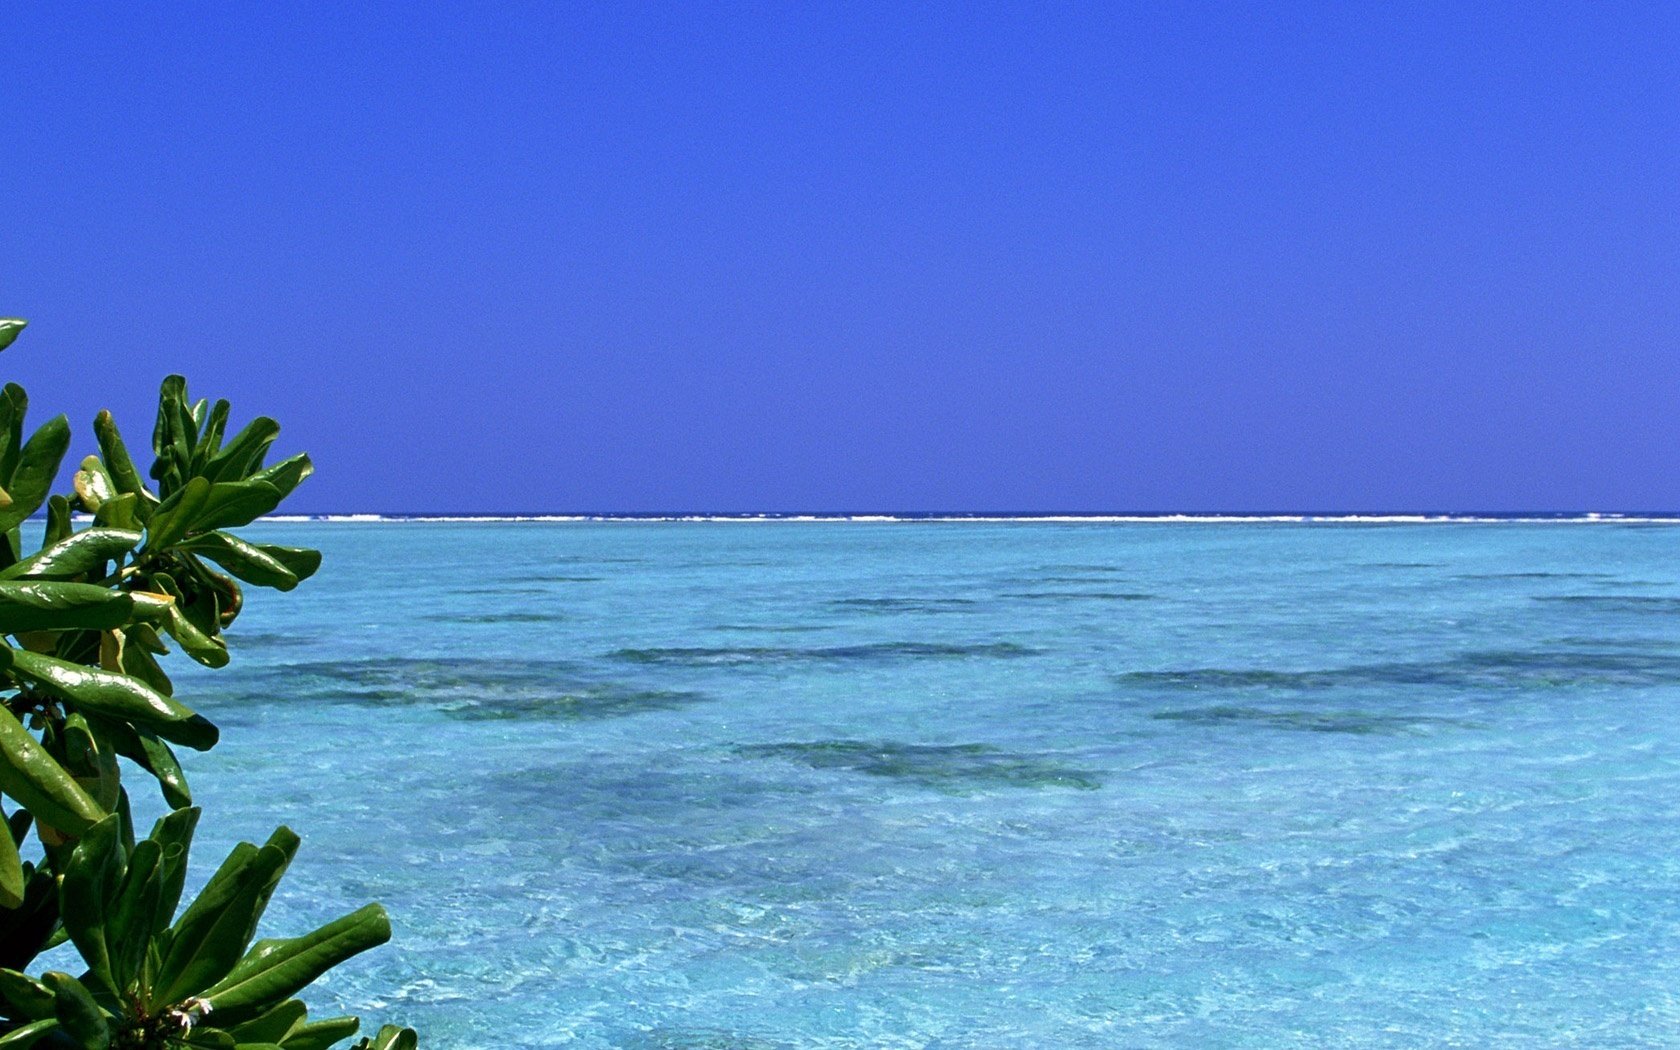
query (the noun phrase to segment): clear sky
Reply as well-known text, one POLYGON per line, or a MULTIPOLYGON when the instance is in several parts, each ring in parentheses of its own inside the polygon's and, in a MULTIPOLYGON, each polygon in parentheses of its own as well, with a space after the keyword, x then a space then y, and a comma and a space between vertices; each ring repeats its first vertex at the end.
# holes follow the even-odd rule
POLYGON ((308 510, 799 510, 1680 509, 1680 6, 1672 3, 512 4, 7 4, 0 72, 1 311, 34 320, 0 370, 83 428, 103 404, 143 443, 158 379, 178 369, 203 393, 282 420, 284 450, 309 449, 320 469, 296 501, 308 510))

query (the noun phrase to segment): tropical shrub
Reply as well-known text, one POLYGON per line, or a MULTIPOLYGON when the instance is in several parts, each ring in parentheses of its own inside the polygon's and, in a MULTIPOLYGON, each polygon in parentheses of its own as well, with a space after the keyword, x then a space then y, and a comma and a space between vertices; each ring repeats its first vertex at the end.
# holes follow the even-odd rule
MULTIPOLYGON (((93 423, 99 451, 80 462, 69 494, 51 494, 72 435, 63 415, 50 419, 24 441, 25 392, 11 383, 0 390, 0 794, 0 894, 0 1048, 211 1048, 215 1050, 320 1050, 354 1037, 359 1021, 347 1016, 312 1021, 296 994, 328 969, 390 937, 385 911, 373 903, 302 937, 254 940, 259 920, 298 846, 298 837, 282 826, 262 846, 239 844, 185 909, 179 909, 192 835, 200 817, 175 748, 206 750, 218 742, 216 726, 179 700, 159 660, 172 644, 201 665, 221 668, 229 659, 224 633, 243 608, 243 583, 288 591, 318 569, 318 551, 253 542, 230 532, 273 510, 312 472, 306 454, 264 465, 279 426, 261 416, 227 438, 228 402, 189 401, 184 379, 172 375, 162 384, 147 485, 107 411, 93 423), (142 839, 135 830, 124 773, 131 767, 153 779, 169 810, 142 839), (68 941, 86 971, 30 973, 39 955, 68 941), (27 550, 21 527, 45 508, 40 548, 27 550)), ((354 1049, 413 1050, 415 1032, 387 1025, 354 1049)), ((11 344, 24 322, 0 319, 0 350, 11 344)))

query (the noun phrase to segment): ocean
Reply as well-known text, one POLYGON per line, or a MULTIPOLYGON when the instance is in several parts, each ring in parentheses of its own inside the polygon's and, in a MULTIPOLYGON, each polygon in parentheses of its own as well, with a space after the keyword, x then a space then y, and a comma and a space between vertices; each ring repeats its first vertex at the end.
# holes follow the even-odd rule
MULTIPOLYGON (((230 844, 289 823, 304 845, 267 916, 265 935, 291 935, 375 898, 391 910, 396 938, 305 993, 313 1010, 416 1025, 429 1048, 1561 1047, 1673 1046, 1680 1025, 1680 524, 1648 521, 572 521, 262 522, 253 537, 322 548, 326 567, 291 595, 254 590, 231 633, 232 666, 177 674, 178 693, 223 727, 222 744, 185 760, 204 818, 191 883, 201 883, 230 844)), ((144 814, 161 805, 138 773, 129 775, 144 814)))

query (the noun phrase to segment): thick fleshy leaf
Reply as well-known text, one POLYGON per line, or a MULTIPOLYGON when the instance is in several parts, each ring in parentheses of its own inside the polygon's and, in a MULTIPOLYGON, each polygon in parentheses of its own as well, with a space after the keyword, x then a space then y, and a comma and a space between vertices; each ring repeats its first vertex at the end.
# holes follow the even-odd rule
POLYGON ((70 441, 70 429, 66 417, 59 415, 43 425, 22 448, 15 471, 6 487, 12 503, 0 509, 0 530, 14 529, 41 507, 46 500, 70 441))
POLYGON ((23 318, 0 318, 0 350, 7 349, 28 324, 23 318))
POLYGON ((104 502, 117 494, 112 480, 97 456, 90 455, 84 458, 79 468, 73 476, 73 487, 84 509, 94 513, 104 502))
POLYGON ((372 903, 303 937, 259 942, 222 981, 203 992, 203 996, 218 1016, 218 1023, 235 1024, 261 1013, 265 1008, 292 995, 341 962, 388 941, 392 932, 383 907, 372 903))
POLYGON ((56 494, 49 497, 47 501, 47 517, 43 537, 43 546, 54 545, 68 538, 72 531, 71 507, 68 498, 56 494))
MULTIPOLYGON (((193 538, 183 544, 185 548, 220 565, 236 577, 247 582, 284 591, 292 590, 301 578, 276 555, 275 550, 283 550, 289 560, 299 561, 297 553, 302 549, 288 548, 265 548, 224 532, 210 532, 193 538)), ((318 565, 319 552, 315 552, 318 565)))
POLYGON ((359 1028, 359 1019, 350 1015, 308 1022, 297 1027, 282 1043, 284 1050, 327 1050, 335 1044, 354 1035, 359 1028))
POLYGON ((56 1016, 33 1021, 0 1037, 0 1050, 20 1050, 40 1044, 50 1033, 59 1028, 59 1022, 56 1016))
POLYGON ((104 721, 104 729, 109 735, 118 754, 132 761, 151 774, 158 782, 166 803, 176 810, 192 805, 192 799, 185 775, 175 755, 168 745, 146 729, 118 721, 104 721))
MULTIPOLYGON (((273 891, 296 852, 299 840, 289 829, 282 827, 222 884, 212 882, 174 926, 169 950, 159 969, 159 997, 166 1003, 201 994, 205 988, 223 979, 248 948, 273 891)), ((230 1018, 218 1018, 218 1024, 238 1023, 230 1018)))
POLYGON ((390 1025, 384 1025, 377 1034, 365 1040, 368 1050, 417 1050, 417 1034, 413 1029, 390 1025))
POLYGON ((204 467, 203 476, 214 482, 225 482, 242 480, 260 467, 263 457, 280 432, 279 424, 269 417, 256 417, 240 430, 204 467))
POLYGON ((154 937, 164 924, 159 914, 168 874, 163 865, 164 848, 156 841, 146 839, 136 842, 130 849, 127 868, 121 885, 110 908, 106 938, 112 973, 119 990, 132 987, 154 937))
MULTIPOLYGON (((23 445, 22 426, 27 412, 28 398, 23 388, 14 383, 7 383, 0 391, 0 480, 7 483, 17 469, 23 445)), ((9 507, 13 501, 8 493, 2 505, 9 507)))
MULTIPOLYGON (((138 531, 145 523, 141 516, 142 505, 139 497, 132 493, 124 493, 105 501, 95 513, 94 524, 98 527, 138 531)), ((154 504, 145 504, 148 516, 154 504)))
POLYGON ((54 994, 35 978, 16 970, 0 969, 0 996, 10 1008, 10 1015, 35 1020, 54 1016, 54 994))
POLYGON ((10 711, 0 705, 0 790, 30 810, 37 819, 65 833, 77 836, 106 816, 96 802, 30 733, 10 711))
POLYGON ((112 416, 108 410, 101 410, 96 417, 94 426, 102 460, 117 491, 137 495, 150 495, 138 470, 134 464, 112 416))
POLYGON ((302 1000, 289 999, 268 1010, 261 1015, 230 1030, 240 1045, 255 1043, 260 1044, 279 1044, 296 1028, 305 1021, 307 1010, 302 1000))
POLYGON ((148 525, 146 547, 148 551, 162 550, 174 544, 185 536, 203 510, 211 490, 211 483, 201 477, 194 477, 178 489, 156 509, 148 525))
MULTIPOLYGON (((136 617, 150 624, 160 626, 196 661, 210 667, 225 667, 229 659, 226 643, 218 634, 208 634, 183 606, 180 588, 168 574, 158 573, 153 576, 153 583, 164 589, 163 593, 134 591, 136 617)), ((209 621, 214 623, 214 598, 210 596, 211 607, 209 621)))
POLYGON ((119 818, 113 814, 93 825, 82 834, 71 853, 60 884, 61 916, 69 936, 89 968, 91 979, 113 994, 121 994, 122 985, 113 971, 107 928, 125 871, 126 861, 120 842, 119 818))
POLYGON ((271 483, 259 481, 216 482, 210 489, 203 506, 189 526, 191 532, 205 532, 245 525, 277 508, 282 498, 280 490, 271 483))
POLYGON ((55 994, 55 1013, 64 1033, 70 1037, 74 1044, 88 1050, 105 1050, 110 1040, 109 1016, 101 1009, 88 989, 68 974, 50 971, 43 975, 43 982, 55 994))
MULTIPOLYGON (((16 842, 8 829, 0 826, 0 908, 15 909, 21 906, 24 900, 25 876, 16 842)), ((0 984, 1 992, 4 984, 0 984)))
POLYGON ((188 480, 192 446, 196 437, 196 429, 188 406, 185 379, 178 375, 169 375, 161 385, 157 417, 153 435, 153 447, 156 458, 150 475, 159 482, 159 492, 166 500, 188 480))
POLYGON ((118 627, 127 622, 133 613, 133 600, 126 594, 91 584, 50 581, 8 581, 0 581, 0 633, 13 634, 32 631, 85 630, 106 630, 118 627))
POLYGON ((250 480, 265 481, 273 484, 282 491, 283 496, 288 495, 300 484, 312 474, 314 467, 308 454, 298 454, 251 475, 250 480))
POLYGON ((106 563, 131 551, 139 545, 143 534, 132 530, 95 527, 74 534, 0 571, 0 579, 14 579, 24 577, 69 577, 103 569, 106 563))
POLYGON ((193 473, 202 473, 209 461, 220 451, 223 435, 228 418, 230 406, 226 400, 218 400, 208 413, 208 417, 193 453, 193 473))
POLYGON ((207 750, 215 744, 219 733, 214 725, 185 706, 129 675, 90 667, 22 650, 12 650, 13 670, 45 691, 105 717, 123 719, 145 726, 163 738, 199 750, 207 750))

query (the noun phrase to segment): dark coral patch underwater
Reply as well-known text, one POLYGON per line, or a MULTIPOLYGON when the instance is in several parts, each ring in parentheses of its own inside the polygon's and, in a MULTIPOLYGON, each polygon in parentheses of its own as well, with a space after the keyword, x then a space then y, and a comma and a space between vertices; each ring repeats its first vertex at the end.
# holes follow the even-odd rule
POLYGON ((1091 770, 1076 768, 1047 755, 1004 751, 984 744, 930 745, 888 741, 828 740, 739 746, 734 750, 743 757, 787 759, 820 770, 842 770, 903 781, 959 793, 1003 787, 1022 788, 1066 787, 1091 791, 1103 785, 1100 776, 1091 770))

